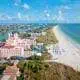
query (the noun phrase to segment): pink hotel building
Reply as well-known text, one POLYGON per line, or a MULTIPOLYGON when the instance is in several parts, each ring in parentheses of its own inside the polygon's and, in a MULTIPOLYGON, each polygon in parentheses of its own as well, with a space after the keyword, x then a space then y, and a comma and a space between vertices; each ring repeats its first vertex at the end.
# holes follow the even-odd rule
MULTIPOLYGON (((12 56, 25 56, 24 52, 25 48, 27 50, 31 49, 31 45, 35 44, 35 42, 36 44, 35 39, 23 39, 19 38, 17 33, 13 34, 9 34, 8 41, 7 39, 5 43, 0 43, 0 57, 3 58, 5 57, 10 58, 12 56)), ((29 54, 29 52, 28 50, 26 54, 29 54)))

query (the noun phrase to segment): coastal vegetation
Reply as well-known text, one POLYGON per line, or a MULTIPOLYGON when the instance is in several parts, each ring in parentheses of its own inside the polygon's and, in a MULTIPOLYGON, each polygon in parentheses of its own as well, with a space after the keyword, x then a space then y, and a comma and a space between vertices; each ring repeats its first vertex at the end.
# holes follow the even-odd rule
POLYGON ((56 44, 58 41, 56 37, 51 28, 44 30, 45 34, 46 35, 42 35, 40 36, 35 40, 39 43, 50 44, 56 44))
POLYGON ((20 61, 17 66, 18 66, 19 70, 20 69, 21 74, 18 78, 17 76, 17 80, 80 80, 80 72, 75 71, 74 69, 70 67, 59 63, 53 62, 54 63, 50 62, 45 62, 44 63, 43 58, 36 56, 32 56, 31 60, 24 61, 20 61))
POLYGON ((0 64, 0 74, 1 76, 4 70, 5 70, 8 65, 7 63, 3 63, 5 64, 0 64))
POLYGON ((21 38, 25 38, 24 39, 32 36, 30 35, 32 34, 30 34, 26 32, 24 33, 19 33, 19 37, 21 38))

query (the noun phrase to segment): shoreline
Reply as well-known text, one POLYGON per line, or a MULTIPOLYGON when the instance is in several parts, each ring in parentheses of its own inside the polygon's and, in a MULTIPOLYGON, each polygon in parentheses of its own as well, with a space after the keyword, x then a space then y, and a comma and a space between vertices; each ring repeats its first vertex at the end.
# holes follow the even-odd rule
POLYGON ((53 51, 50 53, 53 54, 53 60, 55 58, 57 59, 53 61, 57 62, 62 63, 66 65, 70 66, 75 69, 80 71, 80 45, 79 45, 71 39, 70 40, 70 36, 69 38, 65 33, 61 31, 62 30, 58 28, 60 27, 56 26, 52 29, 55 34, 56 37, 59 41, 58 46, 57 44, 58 49, 56 49, 61 52, 58 52, 58 54, 56 53, 55 55, 53 51), (64 51, 60 51, 61 50, 65 50, 64 51))
POLYGON ((61 33, 63 33, 61 34, 65 36, 66 39, 67 37, 67 41, 68 40, 78 48, 80 49, 80 44, 71 38, 69 37, 71 36, 69 36, 65 33, 62 31, 60 27, 58 27, 57 30, 61 33))

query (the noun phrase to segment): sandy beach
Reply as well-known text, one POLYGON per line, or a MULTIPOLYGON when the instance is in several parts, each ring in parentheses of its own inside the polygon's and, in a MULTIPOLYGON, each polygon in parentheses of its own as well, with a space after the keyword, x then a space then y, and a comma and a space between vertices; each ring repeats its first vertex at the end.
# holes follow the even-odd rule
POLYGON ((66 65, 70 66, 79 71, 80 71, 80 46, 75 42, 71 39, 69 38, 71 37, 69 37, 65 34, 59 29, 59 26, 56 26, 52 29, 55 34, 55 35, 59 41, 59 42, 55 48, 54 49, 50 49, 49 52, 50 53, 52 54, 53 58, 54 61, 57 62, 62 63, 66 65))

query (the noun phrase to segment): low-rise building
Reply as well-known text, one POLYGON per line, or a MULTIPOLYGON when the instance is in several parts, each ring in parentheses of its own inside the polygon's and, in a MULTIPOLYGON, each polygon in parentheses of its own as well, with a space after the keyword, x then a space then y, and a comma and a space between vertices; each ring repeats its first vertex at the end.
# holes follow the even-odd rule
POLYGON ((1 79, 2 80, 17 80, 17 76, 20 76, 19 68, 16 67, 16 65, 12 65, 14 66, 9 66, 4 70, 3 75, 1 79))

